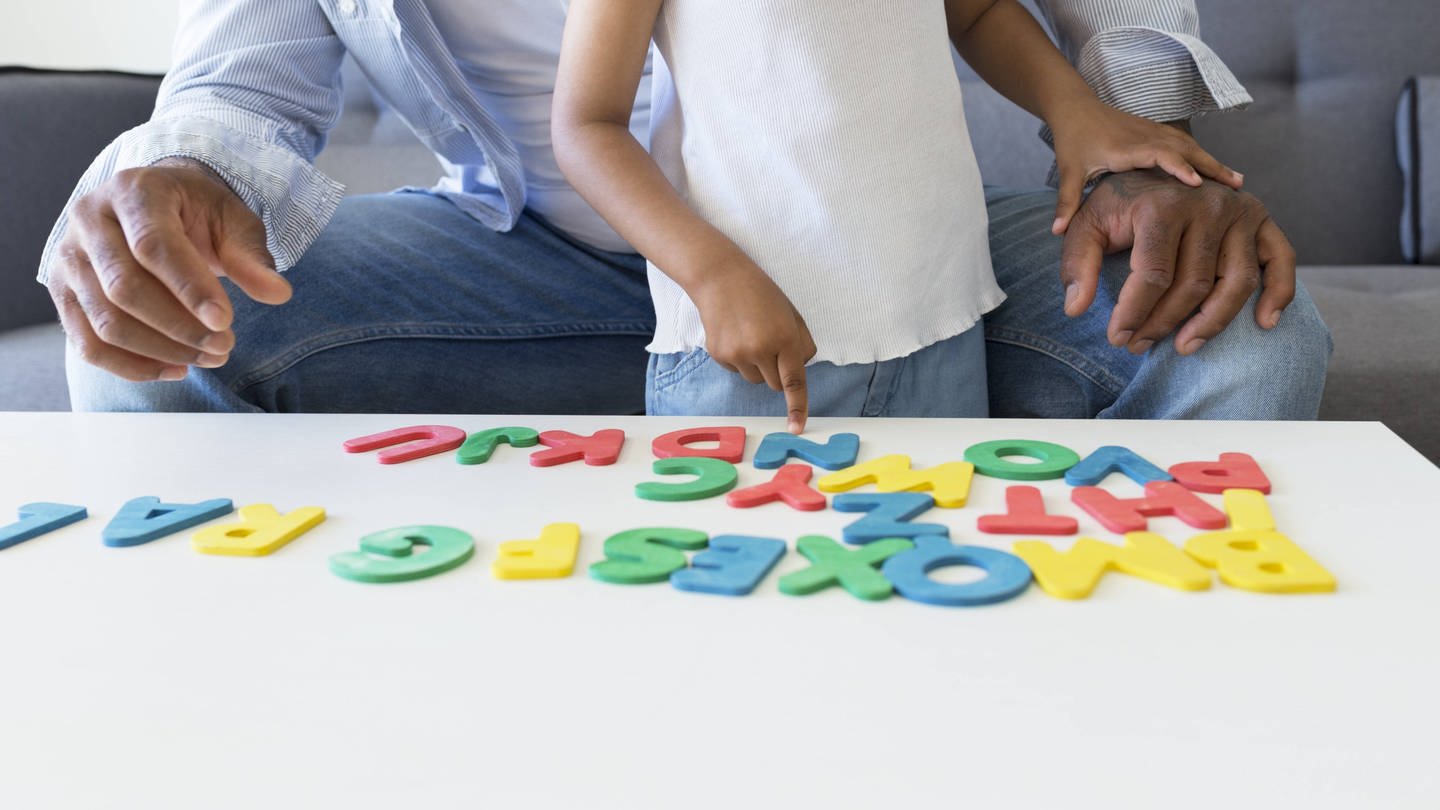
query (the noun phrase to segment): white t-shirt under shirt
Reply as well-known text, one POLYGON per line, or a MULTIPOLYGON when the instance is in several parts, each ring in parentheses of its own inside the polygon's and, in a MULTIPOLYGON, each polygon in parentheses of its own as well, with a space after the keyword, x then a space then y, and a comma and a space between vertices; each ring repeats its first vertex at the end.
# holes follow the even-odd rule
MULTIPOLYGON (((983 189, 964 119, 960 87, 951 57, 943 0, 848 0, 842 4, 807 0, 665 0, 654 34, 658 52, 653 81, 651 152, 662 170, 696 212, 741 247, 783 290, 807 322, 818 349, 816 359, 843 365, 898 358, 965 331, 1004 299, 991 270, 983 189)), ((648 276, 658 318, 652 353, 679 352, 705 345, 699 313, 678 285, 652 264, 648 276)))

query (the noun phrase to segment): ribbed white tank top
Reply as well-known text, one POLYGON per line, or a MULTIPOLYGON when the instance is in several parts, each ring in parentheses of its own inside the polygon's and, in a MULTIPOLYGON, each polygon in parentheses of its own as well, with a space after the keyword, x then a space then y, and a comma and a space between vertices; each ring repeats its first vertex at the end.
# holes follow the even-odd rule
MULTIPOLYGON (((841 365, 897 358, 966 330, 1004 299, 991 270, 983 192, 963 113, 960 87, 951 59, 942 0, 665 0, 654 32, 658 52, 653 89, 652 155, 694 211, 738 244, 778 284, 802 314, 819 348, 816 358, 841 365)), ((648 277, 657 313, 657 331, 649 351, 668 354, 705 345, 699 313, 680 287, 651 264, 648 277)))

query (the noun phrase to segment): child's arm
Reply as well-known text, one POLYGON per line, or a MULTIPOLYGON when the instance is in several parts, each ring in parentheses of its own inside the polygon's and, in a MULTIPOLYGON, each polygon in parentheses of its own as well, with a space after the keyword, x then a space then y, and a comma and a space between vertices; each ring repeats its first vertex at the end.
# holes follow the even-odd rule
POLYGON ((557 162, 570 183, 626 240, 683 288, 699 311, 706 334, 706 350, 716 362, 753 383, 763 382, 786 395, 789 430, 802 432, 808 410, 805 364, 817 351, 804 321, 784 294, 737 245, 690 210, 642 146, 630 135, 629 121, 661 0, 573 0, 569 7, 553 104, 552 137, 557 162))
POLYGON ((1237 189, 1244 178, 1212 157, 1181 130, 1133 116, 1103 104, 1049 40, 1032 15, 1013 0, 945 0, 950 38, 967 62, 996 90, 1047 123, 1054 135, 1057 168, 1061 177, 1054 233, 1063 233, 1080 205, 1084 184, 1102 172, 1157 167, 1192 186, 1201 185, 1201 174, 1237 189))

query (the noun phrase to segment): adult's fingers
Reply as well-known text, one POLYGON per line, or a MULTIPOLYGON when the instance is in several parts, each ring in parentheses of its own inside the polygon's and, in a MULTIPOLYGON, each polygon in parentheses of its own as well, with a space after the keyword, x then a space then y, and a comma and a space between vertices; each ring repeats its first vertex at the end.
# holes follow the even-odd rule
POLYGON ((1221 246, 1228 227, 1226 222, 1214 220, 1195 220, 1184 232, 1180 241, 1175 277, 1141 327, 1137 329, 1128 346, 1132 352, 1139 353, 1146 351, 1156 342, 1173 334, 1182 323, 1195 312, 1211 293, 1216 283, 1221 246))
POLYGON ((1263 271, 1263 289, 1256 308, 1256 323, 1266 329, 1273 328, 1279 321, 1282 311, 1293 301, 1296 287, 1296 253, 1284 233, 1273 220, 1267 218, 1261 226, 1257 235, 1255 248, 1263 271))
POLYGON ((1085 312, 1093 303, 1104 256, 1109 245, 1108 235, 1090 218, 1083 215, 1072 220, 1064 235, 1060 265, 1060 279, 1065 291, 1064 312, 1068 317, 1075 317, 1085 312))
POLYGON ((275 269, 275 262, 268 248, 264 226, 260 219, 237 199, 230 199, 223 205, 223 232, 217 242, 216 254, 221 266, 220 271, 255 301, 268 304, 280 304, 290 299, 292 287, 275 269))
POLYGON ((189 239, 179 215, 180 198, 174 189, 162 190, 146 186, 146 181, 138 180, 121 188, 114 206, 115 214, 130 250, 136 261, 162 283, 183 306, 213 332, 229 328, 233 315, 227 296, 207 262, 189 239))
POLYGON ((1214 289, 1201 305, 1199 311, 1176 332, 1175 347, 1180 355, 1192 354, 1227 327, 1244 306, 1257 287, 1259 275, 1259 266, 1256 251, 1256 232, 1253 220, 1247 217, 1237 221, 1230 227, 1223 238, 1214 289))
POLYGON ((222 355, 212 355, 170 338, 132 316, 109 299, 99 280, 88 265, 88 260, 81 260, 72 265, 68 279, 74 298, 79 305, 92 332, 101 342, 139 356, 154 359, 168 366, 181 366, 193 364, 211 367, 222 365, 226 358, 222 355))
POLYGON ((130 316, 172 340, 213 355, 224 355, 234 347, 233 334, 228 331, 213 332, 179 302, 170 291, 136 261, 129 252, 123 231, 114 217, 103 213, 92 218, 78 236, 106 298, 130 316))
POLYGON ((1183 232, 1181 224, 1165 214, 1146 209, 1140 212, 1134 233, 1135 242, 1131 252, 1131 272, 1119 292, 1108 329, 1108 342, 1117 347, 1129 345, 1137 330, 1143 325, 1173 282, 1180 240, 1183 232))
MULTIPOLYGON (((73 288, 55 277, 52 272, 50 290, 62 326, 69 340, 85 362, 132 381, 177 380, 183 378, 187 369, 182 365, 167 364, 152 358, 144 357, 106 343, 96 334, 82 305, 73 288)), ((66 271, 83 265, 83 260, 70 259, 66 271)))

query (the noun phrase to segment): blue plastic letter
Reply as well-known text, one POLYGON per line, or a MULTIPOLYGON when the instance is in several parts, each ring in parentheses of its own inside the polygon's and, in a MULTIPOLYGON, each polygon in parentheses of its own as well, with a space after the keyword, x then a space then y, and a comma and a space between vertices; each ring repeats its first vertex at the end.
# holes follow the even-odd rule
POLYGON ((175 504, 161 503, 158 497, 146 496, 133 499, 125 503, 102 532, 102 539, 105 546, 118 547, 141 545, 233 512, 233 505, 230 499, 212 499, 193 504, 175 504))
POLYGON ((921 535, 949 535, 949 528, 943 524, 912 523, 908 521, 934 506, 934 498, 927 493, 900 492, 896 493, 857 494, 849 493, 835 496, 832 500, 833 509, 843 512, 867 512, 866 516, 843 528, 843 538, 848 544, 862 544, 885 538, 911 538, 921 535))
POLYGON ((70 524, 83 520, 87 517, 86 507, 44 502, 25 504, 19 508, 19 521, 0 528, 0 550, 5 549, 70 524))
POLYGON ((1003 551, 975 546, 957 546, 940 536, 928 535, 914 538, 915 548, 889 558, 883 563, 882 572, 902 596, 915 601, 942 606, 974 606, 1006 601, 1019 595, 1027 589, 1032 577, 1031 569, 1019 557, 1003 551), (962 565, 983 568, 988 575, 983 579, 965 584, 939 583, 927 576, 928 572, 950 565, 962 565))
POLYGON ((749 595, 787 551, 785 542, 778 539, 736 535, 720 535, 710 539, 708 550, 697 553, 691 560, 691 567, 675 571, 670 577, 671 584, 679 590, 737 596, 749 595))
POLYGON ((1064 476, 1065 483, 1071 486, 1096 486, 1113 472, 1120 472, 1142 487, 1150 481, 1172 481, 1171 475, 1126 447, 1110 445, 1100 447, 1067 471, 1064 476))
POLYGON ((833 435, 824 445, 784 432, 776 432, 765 435, 753 458, 753 466, 758 469, 775 469, 781 467, 789 457, 793 456, 825 469, 837 470, 852 466, 858 457, 859 437, 853 433, 841 433, 833 435))

